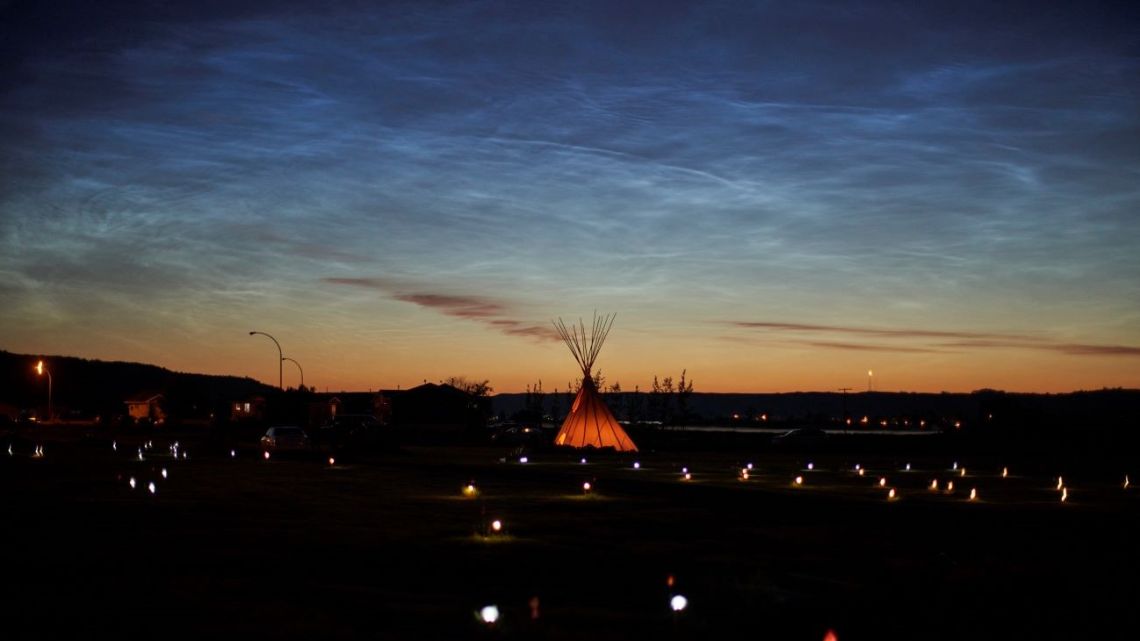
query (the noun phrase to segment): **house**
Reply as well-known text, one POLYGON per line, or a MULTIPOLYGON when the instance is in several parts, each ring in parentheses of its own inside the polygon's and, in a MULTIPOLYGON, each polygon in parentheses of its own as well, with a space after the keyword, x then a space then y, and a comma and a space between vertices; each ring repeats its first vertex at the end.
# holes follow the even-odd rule
POLYGON ((127 408, 127 413, 130 418, 136 421, 141 420, 150 420, 156 423, 164 421, 166 417, 164 395, 157 393, 140 393, 124 401, 127 408))

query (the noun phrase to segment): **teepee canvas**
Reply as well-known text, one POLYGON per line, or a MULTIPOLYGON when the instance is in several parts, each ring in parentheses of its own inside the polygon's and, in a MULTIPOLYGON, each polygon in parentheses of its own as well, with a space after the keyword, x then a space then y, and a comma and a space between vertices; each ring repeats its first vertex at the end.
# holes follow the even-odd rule
POLYGON ((567 327, 560 319, 554 323, 555 328, 574 356, 583 372, 582 385, 555 439, 555 444, 560 446, 605 448, 611 447, 618 451, 637 451, 637 447, 616 420, 599 393, 593 381, 591 370, 613 322, 613 316, 595 316, 592 329, 588 335, 581 320, 578 325, 567 327))

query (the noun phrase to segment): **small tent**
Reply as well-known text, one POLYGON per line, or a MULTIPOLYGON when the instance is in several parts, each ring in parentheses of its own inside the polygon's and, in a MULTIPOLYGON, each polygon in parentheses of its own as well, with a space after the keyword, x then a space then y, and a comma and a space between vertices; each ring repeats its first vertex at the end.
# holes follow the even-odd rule
POLYGON ((611 447, 618 451, 637 451, 637 447, 614 417, 594 384, 591 370, 612 324, 614 316, 595 316, 592 329, 587 335, 583 322, 567 327, 560 319, 554 323, 555 328, 574 356, 583 372, 581 387, 555 439, 556 445, 580 448, 587 447, 604 448, 611 447))

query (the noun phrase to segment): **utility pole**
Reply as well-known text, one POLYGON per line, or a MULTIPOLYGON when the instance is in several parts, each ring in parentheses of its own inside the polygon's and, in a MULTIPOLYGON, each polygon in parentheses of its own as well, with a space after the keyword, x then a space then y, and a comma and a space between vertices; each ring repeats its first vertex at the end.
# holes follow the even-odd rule
POLYGON ((845 422, 848 418, 847 401, 847 392, 853 388, 846 387, 837 389, 842 392, 843 418, 845 422))

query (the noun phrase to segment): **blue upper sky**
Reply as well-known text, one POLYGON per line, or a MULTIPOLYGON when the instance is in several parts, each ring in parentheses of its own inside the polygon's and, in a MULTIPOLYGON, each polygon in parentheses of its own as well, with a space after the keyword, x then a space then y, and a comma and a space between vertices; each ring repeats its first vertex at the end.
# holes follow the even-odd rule
POLYGON ((709 389, 831 388, 876 367, 900 389, 1068 389, 1140 382, 1140 11, 1092 3, 610 2, 329 3, 317 10, 304 3, 5 3, 0 88, 0 348, 153 362, 177 368, 245 374, 276 382, 250 329, 270 331, 306 366, 306 381, 358 388, 411 384, 459 373, 490 378, 503 391, 574 374, 563 349, 549 341, 549 318, 616 310, 612 369, 631 384, 688 366, 709 389))

